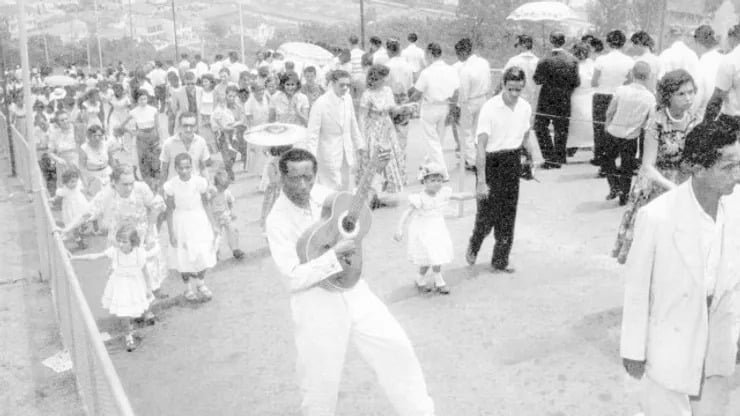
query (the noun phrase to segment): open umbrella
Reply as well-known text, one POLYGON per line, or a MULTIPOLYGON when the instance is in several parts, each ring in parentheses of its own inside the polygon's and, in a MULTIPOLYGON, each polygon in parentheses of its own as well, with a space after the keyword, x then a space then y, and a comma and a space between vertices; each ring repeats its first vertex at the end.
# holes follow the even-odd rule
POLYGON ((44 81, 47 86, 54 87, 63 87, 73 85, 77 85, 78 83, 74 78, 64 75, 53 75, 45 78, 44 81))
POLYGON ((519 21, 544 22, 557 22, 576 21, 581 20, 578 16, 569 6, 564 3, 553 1, 537 1, 523 4, 512 12, 507 18, 508 20, 519 21))
POLYGON ((282 123, 268 123, 255 126, 244 133, 244 139, 250 144, 258 146, 279 146, 296 144, 306 140, 308 130, 304 127, 292 124, 282 123))
POLYGON ((284 61, 292 61, 302 67, 310 66, 323 67, 333 63, 334 57, 331 52, 317 45, 303 42, 289 42, 283 44, 276 50, 284 56, 284 61))

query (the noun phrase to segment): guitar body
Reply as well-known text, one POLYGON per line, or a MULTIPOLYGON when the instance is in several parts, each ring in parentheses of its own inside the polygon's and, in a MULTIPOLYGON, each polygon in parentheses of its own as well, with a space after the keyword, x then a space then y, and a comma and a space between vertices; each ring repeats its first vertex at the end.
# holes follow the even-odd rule
POLYGON ((339 260, 344 270, 321 282, 323 287, 336 290, 345 290, 353 287, 360 278, 362 270, 362 256, 361 241, 369 231, 372 220, 372 214, 367 204, 363 204, 354 221, 347 220, 355 195, 347 192, 338 192, 327 197, 323 206, 321 219, 315 224, 306 230, 298 240, 296 248, 300 262, 304 263, 321 256, 338 242, 343 239, 354 239, 357 249, 354 253, 339 260))

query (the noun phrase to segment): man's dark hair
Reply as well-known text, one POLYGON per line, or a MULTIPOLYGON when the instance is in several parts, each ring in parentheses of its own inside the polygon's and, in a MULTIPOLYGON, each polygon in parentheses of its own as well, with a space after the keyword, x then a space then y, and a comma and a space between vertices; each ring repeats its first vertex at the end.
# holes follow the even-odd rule
POLYGON ((585 42, 579 42, 575 44, 571 47, 571 52, 580 62, 588 58, 590 54, 590 50, 585 42))
POLYGON ((740 39, 740 24, 736 24, 738 25, 735 25, 728 30, 728 37, 737 38, 735 39, 740 39))
POLYGON ((391 38, 386 41, 386 49, 388 53, 389 56, 393 56, 397 55, 400 51, 400 44, 399 40, 394 38, 391 38))
POLYGON ((517 41, 515 45, 515 47, 521 46, 530 51, 533 47, 533 40, 531 36, 526 34, 522 34, 517 36, 517 41))
POLYGON ((380 46, 382 45, 382 40, 377 36, 373 36, 369 38, 369 43, 373 45, 380 46))
POLYGON ((636 32, 632 35, 630 39, 631 43, 637 46, 646 47, 652 49, 654 46, 654 41, 650 35, 644 30, 641 30, 636 32))
POLYGON ((470 38, 462 38, 455 44, 454 48, 457 54, 463 53, 464 54, 469 54, 472 52, 473 46, 472 42, 470 38))
POLYGON ((357 36, 353 34, 352 36, 351 34, 348 40, 350 44, 351 45, 355 45, 359 44, 359 40, 357 36))
POLYGON ((523 69, 517 66, 513 66, 506 69, 503 74, 502 79, 502 84, 505 85, 509 81, 521 81, 526 83, 526 77, 525 73, 523 69))
POLYGON ((288 172, 288 162, 296 162, 311 161, 313 165, 313 169, 314 175, 317 171, 317 159, 312 153, 307 150, 300 148, 291 148, 291 149, 282 154, 278 162, 279 172, 280 170, 281 175, 286 175, 288 172))
POLYGON ((330 72, 327 76, 327 80, 330 82, 335 82, 342 78, 351 78, 350 73, 344 70, 335 70, 330 72))
POLYGON ((620 30, 613 30, 608 33, 606 37, 606 42, 611 48, 618 49, 622 48, 626 42, 626 37, 624 33, 620 30))
POLYGON ((718 44, 718 40, 716 38, 715 33, 712 27, 708 25, 701 25, 695 30, 694 34, 694 38, 697 43, 703 46, 708 49, 712 48, 718 44))
POLYGON ((412 32, 408 34, 407 39, 408 41, 413 43, 417 41, 418 39, 418 38, 417 34, 412 32))
POLYGON ((433 42, 429 44, 428 45, 426 49, 430 54, 433 58, 438 58, 442 55, 442 51, 441 46, 437 43, 433 42))
POLYGON ((594 37, 589 41, 589 45, 593 48, 596 53, 601 53, 604 49, 604 45, 602 40, 594 37))
POLYGON ((561 32, 557 31, 551 33, 549 39, 550 43, 553 47, 558 48, 562 47, 565 43, 565 34, 561 32))
POLYGON ((683 161, 690 166, 700 166, 706 168, 710 168, 715 165, 720 158, 722 148, 733 144, 738 141, 738 128, 728 123, 720 121, 711 121, 702 123, 697 126, 687 135, 683 155, 683 161))
POLYGON ((186 59, 188 58, 188 54, 186 53, 184 53, 180 55, 182 59, 186 59))

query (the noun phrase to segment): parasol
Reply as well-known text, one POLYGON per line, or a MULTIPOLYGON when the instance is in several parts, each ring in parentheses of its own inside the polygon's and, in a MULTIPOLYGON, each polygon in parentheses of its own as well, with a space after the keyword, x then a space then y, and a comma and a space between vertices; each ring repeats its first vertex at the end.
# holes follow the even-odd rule
POLYGON ((332 53, 325 49, 317 45, 303 42, 289 42, 283 44, 276 50, 284 56, 284 61, 292 61, 301 67, 305 67, 311 65, 317 67, 323 67, 330 65, 334 62, 334 57, 332 53))
POLYGON ((73 78, 65 75, 53 75, 45 78, 44 81, 47 86, 54 87, 62 87, 76 85, 79 83, 73 78))
POLYGON ((558 22, 577 21, 581 20, 577 14, 570 7, 564 3, 553 1, 537 1, 523 4, 512 12, 507 18, 507 20, 520 21, 543 22, 558 22))
POLYGON ((308 130, 304 127, 292 124, 282 123, 269 123, 256 126, 250 129, 244 133, 244 139, 249 143, 258 146, 276 146, 291 145, 302 142, 306 140, 308 130))

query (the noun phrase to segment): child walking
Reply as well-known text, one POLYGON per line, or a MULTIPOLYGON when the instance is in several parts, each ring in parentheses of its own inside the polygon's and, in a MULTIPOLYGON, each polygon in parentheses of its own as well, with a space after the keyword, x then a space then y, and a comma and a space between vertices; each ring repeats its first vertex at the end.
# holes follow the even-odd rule
MULTIPOLYGON (((53 204, 61 200, 62 202, 62 218, 65 226, 76 222, 79 218, 87 213, 89 209, 89 202, 83 191, 82 184, 80 178, 80 173, 74 169, 68 169, 62 173, 61 178, 62 186, 56 189, 55 196, 49 201, 53 204)), ((83 250, 87 247, 83 235, 83 225, 73 231, 73 237, 78 249, 83 250)))
POLYGON ((216 222, 206 208, 209 204, 208 195, 208 185, 206 179, 198 175, 192 175, 192 157, 187 153, 179 153, 174 160, 177 176, 168 180, 164 185, 167 209, 167 221, 171 246, 169 252, 170 268, 178 271, 186 285, 184 296, 188 301, 197 301, 198 297, 192 287, 192 280, 195 280, 196 289, 204 301, 210 300, 213 295, 204 282, 207 269, 216 265, 216 248, 217 238, 220 232, 216 222))
POLYGON ((239 237, 238 230, 233 221, 237 218, 233 213, 235 199, 229 189, 230 181, 225 171, 218 171, 214 177, 214 184, 216 191, 211 198, 211 206, 212 216, 218 224, 221 235, 226 235, 228 244, 232 251, 233 257, 238 260, 244 257, 244 252, 239 249, 239 237))
POLYGON ((416 279, 416 287, 420 293, 428 293, 433 290, 446 296, 450 291, 441 274, 441 265, 451 263, 453 256, 452 241, 444 219, 444 210, 449 202, 452 191, 451 187, 443 186, 445 169, 437 163, 427 163, 420 168, 419 178, 424 186, 423 191, 409 196, 409 206, 400 219, 398 229, 394 237, 396 241, 402 241, 404 228, 408 221, 408 252, 409 260, 415 265, 419 266, 419 274, 416 279), (428 274, 430 269, 434 289, 430 288, 428 274))
POLYGON ((130 352, 135 349, 140 338, 134 331, 134 320, 143 319, 148 325, 153 325, 155 321, 155 316, 149 309, 151 303, 154 298, 144 275, 147 259, 156 257, 159 251, 156 247, 150 250, 140 247, 141 241, 136 229, 131 225, 122 225, 116 233, 116 244, 102 252, 71 256, 71 260, 93 260, 105 257, 110 258, 112 271, 105 288, 101 302, 103 307, 115 316, 121 318, 126 330, 124 341, 125 348, 130 352))

